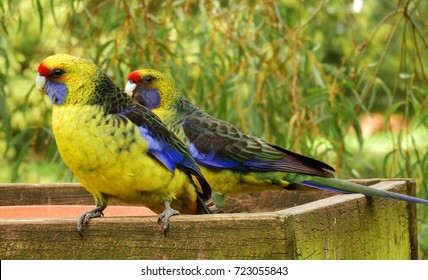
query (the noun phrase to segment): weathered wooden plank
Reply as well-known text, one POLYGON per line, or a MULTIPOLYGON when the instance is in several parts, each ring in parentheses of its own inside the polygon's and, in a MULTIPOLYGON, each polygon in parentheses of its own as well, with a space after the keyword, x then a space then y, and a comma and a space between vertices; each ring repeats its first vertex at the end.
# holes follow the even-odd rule
MULTIPOLYGON (((184 215, 172 217, 170 230, 167 237, 163 236, 161 229, 156 222, 156 217, 105 217, 92 220, 82 240, 77 233, 75 227, 76 219, 0 219, 0 259, 7 259, 403 259, 416 258, 415 205, 383 199, 367 198, 361 195, 338 195, 277 212, 242 214, 221 214, 197 216, 184 215)), ((372 186, 408 194, 414 191, 414 181, 383 182, 372 186)))
POLYGON ((228 197, 226 205, 217 213, 256 213, 277 211, 311 202, 336 195, 337 193, 315 189, 302 191, 298 190, 279 190, 264 192, 257 192, 249 194, 242 194, 228 197))
POLYGON ((90 226, 84 235, 83 240, 77 233, 75 227, 75 220, 66 219, 60 220, 38 220, 2 221, 0 227, 0 258, 5 259, 173 259, 251 259, 291 258, 290 252, 286 257, 283 229, 284 224, 273 215, 253 214, 249 216, 241 214, 232 215, 214 215, 207 221, 207 216, 181 216, 171 218, 171 227, 167 237, 163 236, 161 229, 156 222, 156 217, 108 218, 101 218, 91 221, 90 226))
MULTIPOLYGON (((94 205, 94 200, 90 193, 86 191, 82 185, 78 183, 33 184, 25 183, 0 183, 0 206, 35 205, 94 205)), ((336 193, 314 189, 304 191, 298 190, 281 190, 229 196, 226 206, 219 212, 224 213, 234 213, 249 212, 254 213, 280 210, 291 207, 300 205, 331 196, 336 195, 336 193)), ((379 179, 371 179, 369 180, 360 180, 359 182, 366 185, 371 185, 379 182, 379 179)), ((118 205, 113 200, 110 205, 118 205)))
POLYGON ((22 183, 16 184, 8 183, 0 184, 0 206, 25 205, 94 205, 94 200, 90 193, 78 183, 66 183, 44 184, 32 184, 22 183))
MULTIPOLYGON (((33 205, 94 205, 94 200, 90 193, 79 183, 47 184, 34 184, 22 183, 18 184, 4 183, 0 185, 0 206, 33 205)), ((249 212, 254 213, 259 212, 274 211, 299 205, 334 195, 336 193, 314 189, 308 191, 292 190, 280 190, 265 192, 257 192, 250 194, 245 194, 230 196, 226 205, 219 213, 232 213, 249 212)), ((115 201, 111 201, 110 205, 119 205, 115 201)))
MULTIPOLYGON (((366 198, 361 195, 342 195, 325 199, 282 211, 290 225, 288 229, 289 238, 294 238, 296 259, 406 259, 417 258, 417 240, 416 236, 411 236, 416 232, 415 223, 415 213, 416 205, 379 198, 366 198)), ((390 181, 392 182, 382 182, 373 186, 378 188, 387 190, 391 189, 401 193, 407 193, 408 189, 407 183, 390 181)))

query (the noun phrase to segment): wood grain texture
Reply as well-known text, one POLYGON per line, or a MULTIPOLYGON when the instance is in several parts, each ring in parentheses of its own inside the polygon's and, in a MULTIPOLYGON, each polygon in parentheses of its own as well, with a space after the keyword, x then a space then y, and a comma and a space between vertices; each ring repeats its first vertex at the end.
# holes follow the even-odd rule
POLYGON ((0 202, 0 206, 23 205, 94 205, 94 200, 90 193, 83 188, 81 184, 75 183, 38 184, 16 183, 4 183, 0 185, 0 191, 1 197, 0 202))
MULTIPOLYGON (((92 220, 82 238, 76 233, 76 219, 0 219, 0 259, 7 259, 413 259, 417 258, 417 246, 415 213, 416 205, 384 199, 367 198, 362 195, 337 195, 279 211, 256 213, 229 213, 195 216, 185 215, 171 217, 168 236, 164 237, 155 217, 105 217, 92 220)), ((414 181, 401 179, 396 181, 383 181, 372 186, 374 187, 414 195, 414 181)), ((273 193, 270 200, 279 198, 273 193)), ((370 181, 369 184, 380 181, 370 181)))

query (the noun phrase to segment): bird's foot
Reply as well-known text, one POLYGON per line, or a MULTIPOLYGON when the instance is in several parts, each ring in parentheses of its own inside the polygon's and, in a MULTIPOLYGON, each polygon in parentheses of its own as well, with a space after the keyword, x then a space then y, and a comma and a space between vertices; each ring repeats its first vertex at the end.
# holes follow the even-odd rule
POLYGON ((165 208, 163 212, 159 214, 158 219, 158 223, 159 225, 162 221, 163 223, 163 232, 165 236, 166 236, 169 226, 169 218, 172 216, 181 214, 178 211, 171 208, 170 203, 169 201, 165 201, 165 208))
POLYGON ((103 206, 99 206, 95 208, 89 211, 88 211, 81 215, 77 222, 77 229, 79 233, 80 236, 83 237, 83 230, 84 226, 86 228, 88 224, 90 219, 99 217, 104 216, 102 211, 106 208, 103 206))
POLYGON ((212 212, 217 212, 221 210, 221 209, 223 209, 218 207, 214 204, 210 205, 207 205, 209 210, 212 212))

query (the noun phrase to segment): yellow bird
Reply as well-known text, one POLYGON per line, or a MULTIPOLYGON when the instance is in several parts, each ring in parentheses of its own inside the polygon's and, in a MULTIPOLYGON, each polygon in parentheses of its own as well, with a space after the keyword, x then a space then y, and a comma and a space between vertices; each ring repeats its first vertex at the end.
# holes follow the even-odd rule
POLYGON ((375 196, 415 203, 428 204, 427 200, 372 188, 339 179, 333 178, 333 168, 327 164, 274 145, 254 136, 246 134, 231 124, 209 115, 190 103, 176 87, 172 81, 160 72, 152 69, 142 69, 129 73, 125 91, 129 94, 138 102, 150 109, 186 144, 214 191, 213 200, 217 207, 221 207, 225 202, 225 196, 240 193, 286 188, 297 185, 312 188, 316 188, 344 193, 359 193, 370 196, 375 196))
POLYGON ((159 214, 159 223, 163 221, 163 230, 166 235, 169 217, 181 213, 191 214, 210 213, 203 201, 210 197, 211 189, 186 147, 151 111, 136 103, 113 83, 100 68, 88 60, 64 54, 58 54, 45 58, 39 66, 36 81, 36 87, 47 95, 53 103, 52 126, 59 152, 63 160, 76 176, 84 187, 93 195, 97 208, 84 213, 78 220, 77 227, 80 234, 90 219, 102 216, 102 212, 113 199, 126 204, 145 206, 159 214), (195 177, 202 190, 197 190, 194 184, 195 177))

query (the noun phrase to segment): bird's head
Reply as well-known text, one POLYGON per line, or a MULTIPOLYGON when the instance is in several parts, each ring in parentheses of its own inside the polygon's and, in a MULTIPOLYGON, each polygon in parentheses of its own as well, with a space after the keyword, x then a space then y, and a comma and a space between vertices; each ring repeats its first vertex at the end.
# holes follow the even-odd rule
POLYGON ((160 72, 152 69, 141 69, 130 73, 127 78, 127 82, 125 88, 125 92, 135 100, 149 109, 167 108, 178 98, 181 96, 172 81, 160 72))
POLYGON ((36 78, 36 85, 37 89, 47 94, 51 100, 55 105, 83 103, 88 103, 95 98, 94 97, 96 84, 94 81, 101 75, 103 75, 101 71, 96 65, 89 61, 82 58, 72 56, 64 54, 56 54, 48 57, 41 62, 38 68, 38 74, 36 78))

